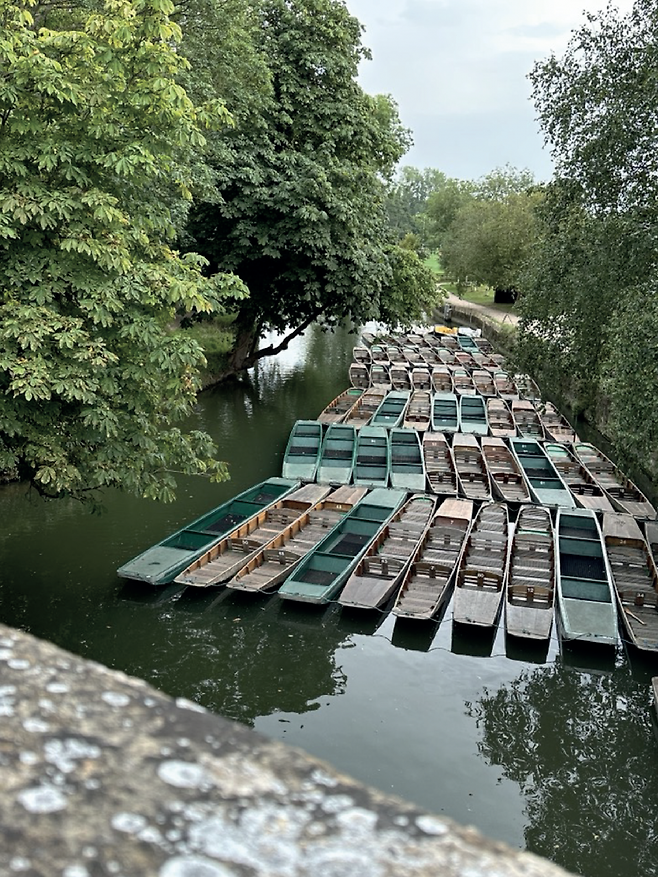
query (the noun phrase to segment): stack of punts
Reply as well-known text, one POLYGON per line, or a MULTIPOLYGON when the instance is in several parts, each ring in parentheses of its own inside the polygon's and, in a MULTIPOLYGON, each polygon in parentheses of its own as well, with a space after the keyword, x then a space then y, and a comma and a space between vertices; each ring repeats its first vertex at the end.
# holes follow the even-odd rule
POLYGON ((596 511, 614 511, 613 506, 603 490, 586 468, 578 461, 564 444, 547 442, 543 446, 544 451, 557 470, 574 497, 578 506, 584 508, 590 508, 596 511))
POLYGON ((485 401, 483 397, 479 395, 462 395, 459 400, 459 419, 461 432, 479 435, 487 435, 489 430, 488 425, 485 401))
POLYGON ((557 614, 562 638, 567 641, 583 641, 616 646, 619 640, 617 606, 608 563, 596 514, 590 509, 559 510, 556 523, 557 545, 557 614))
POLYGON ((555 442, 571 444, 579 439, 573 428, 566 418, 559 412, 551 402, 546 402, 537 409, 547 438, 555 442))
POLYGON ((391 365, 389 374, 393 390, 411 390, 411 379, 409 369, 406 363, 396 363, 391 364, 391 365))
POLYGON ((498 397, 486 399, 487 418, 491 435, 498 438, 515 437, 517 432, 513 417, 510 409, 506 402, 498 397))
POLYGON ((364 362, 352 362, 349 368, 349 376, 352 386, 357 388, 366 389, 370 386, 370 375, 369 368, 364 362))
POLYGON ((603 489, 616 508, 641 520, 656 520, 656 510, 639 488, 626 476, 600 451, 589 443, 576 442, 573 447, 577 457, 603 489))
POLYGON ((457 496, 458 491, 456 470, 450 447, 444 435, 439 432, 426 432, 423 436, 422 444, 423 456, 429 489, 433 493, 446 496, 457 496))
POLYGON ((482 437, 481 446, 483 458, 490 477, 493 491, 495 495, 506 503, 529 503, 531 499, 528 485, 518 462, 503 439, 494 437, 482 437))
POLYGON ((432 402, 431 419, 431 430, 444 433, 454 433, 459 431, 459 410, 458 397, 452 393, 436 393, 433 398, 432 402))
POLYGON ((454 389, 455 393, 459 395, 472 394, 476 392, 471 375, 463 366, 456 366, 451 369, 454 389))
POLYGON ((353 348, 353 358, 354 362, 361 363, 367 365, 369 365, 371 361, 371 356, 370 349, 366 346, 359 345, 354 347, 353 348))
POLYGON ((390 481, 391 487, 412 491, 424 491, 426 482, 426 476, 419 434, 416 429, 392 428, 390 432, 390 481))
POLYGON ((311 550, 334 529, 345 516, 367 493, 368 488, 359 486, 341 486, 330 494, 314 508, 297 519, 248 561, 233 578, 227 582, 227 587, 242 591, 268 593, 276 589, 311 550))
POLYGON ((513 438, 509 440, 510 446, 522 470, 529 485, 531 496, 534 502, 541 505, 553 507, 574 508, 576 504, 573 496, 556 469, 545 453, 541 444, 537 441, 521 438, 513 438))
POLYGON ((485 503, 480 509, 467 540, 457 575, 453 608, 453 620, 457 623, 489 628, 495 625, 505 591, 508 560, 509 525, 507 505, 500 503, 485 503))
POLYGON ((535 381, 528 374, 516 374, 513 379, 519 392, 520 399, 535 402, 541 402, 541 392, 535 381))
POLYGON ((317 472, 317 482, 337 485, 350 483, 353 471, 356 449, 356 431, 353 425, 341 424, 331 424, 328 428, 322 444, 317 472))
POLYGON ((520 511, 514 532, 511 548, 505 606, 505 622, 507 633, 511 636, 536 640, 545 640, 549 638, 553 624, 555 591, 555 549, 554 534, 550 511, 540 506, 525 506, 520 511))
POLYGON ((433 518, 418 547, 402 583, 393 611, 396 616, 407 619, 428 620, 437 614, 449 595, 473 517, 473 502, 455 499, 445 499, 433 518))
POLYGON ((388 365, 380 362, 373 362, 370 368, 370 384, 375 387, 388 391, 392 389, 392 384, 388 365))
POLYGON ((484 460, 480 446, 475 436, 471 434, 458 433, 453 436, 452 445, 453 455, 460 493, 469 500, 482 501, 486 502, 492 500, 492 488, 489 473, 484 460))
POLYGON ((374 426, 383 426, 387 428, 398 427, 402 423, 406 409, 410 399, 410 393, 407 391, 392 391, 387 394, 373 415, 370 424, 374 426))
POLYGON ((383 427, 365 425, 359 430, 356 441, 356 452, 353 473, 353 480, 355 484, 373 487, 388 487, 390 464, 390 449, 387 430, 383 427))
POLYGON ((472 372, 472 377, 476 390, 481 396, 488 397, 496 397, 496 390, 491 373, 485 369, 476 368, 472 372))
POLYGON ((399 589, 403 576, 430 521, 435 505, 435 499, 424 495, 413 495, 393 516, 380 532, 349 578, 339 597, 339 603, 346 607, 364 609, 375 609, 387 602, 399 589))
POLYGON ((322 442, 322 424, 317 421, 303 420, 298 420, 293 426, 289 437, 282 464, 282 477, 294 480, 310 482, 315 480, 317 472, 322 442))
POLYGON ((431 380, 431 376, 429 368, 416 366, 412 368, 411 379, 412 389, 417 390, 430 390, 432 385, 431 380))
POLYGON ((437 365, 432 369, 431 376, 432 388, 438 393, 453 393, 454 388, 452 374, 449 368, 445 365, 437 365))
POLYGON ((387 522, 406 498, 406 491, 377 488, 371 492, 347 514, 321 542, 313 548, 295 568, 278 591, 279 596, 285 599, 316 604, 326 603, 337 595, 379 531, 387 522))
POLYGON ((338 423, 344 420, 345 417, 362 396, 364 391, 360 388, 356 388, 352 387, 344 391, 328 404, 318 417, 317 421, 322 424, 338 423))
POLYGON ((514 423, 520 436, 526 438, 532 438, 542 441, 545 437, 544 430, 538 413, 533 403, 527 400, 521 400, 517 399, 511 401, 511 409, 514 423))
POLYGON ((141 581, 154 585, 168 584, 184 569, 231 531, 300 486, 299 481, 275 477, 255 485, 192 522, 120 567, 116 573, 121 577, 141 581))
POLYGON ((604 513, 602 527, 604 542, 622 621, 630 642, 640 650, 658 652, 658 575, 652 555, 639 527, 632 515, 604 513))
POLYGON ((518 388, 509 374, 503 371, 495 371, 493 377, 494 383, 498 396, 506 401, 518 400, 519 396, 518 388))
POLYGON ((343 420, 344 425, 350 425, 358 430, 370 422, 372 417, 386 397, 386 391, 379 389, 372 388, 363 392, 363 394, 346 415, 343 420))
POLYGON ((409 403, 405 413, 403 422, 404 428, 411 429, 415 429, 420 432, 426 431, 430 426, 432 401, 432 397, 430 392, 425 390, 416 390, 411 395, 409 403))
POLYGON ((308 484, 266 508, 232 531, 194 561, 175 577, 174 581, 180 584, 202 588, 218 585, 233 577, 259 551, 295 521, 316 507, 327 495, 331 489, 328 485, 308 484))

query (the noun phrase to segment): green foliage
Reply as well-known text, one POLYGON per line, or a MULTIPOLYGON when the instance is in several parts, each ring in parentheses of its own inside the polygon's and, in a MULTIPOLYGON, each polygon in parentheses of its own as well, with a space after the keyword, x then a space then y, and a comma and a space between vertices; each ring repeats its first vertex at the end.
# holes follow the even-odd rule
POLYGON ((438 306, 445 296, 438 285, 433 272, 422 263, 415 251, 394 245, 389 252, 389 260, 392 267, 392 276, 387 295, 380 305, 380 320, 391 326, 399 325, 404 328, 409 328, 415 323, 424 322, 431 314, 433 309, 438 306))
POLYGON ((427 245, 433 249, 442 249, 444 238, 460 210, 472 200, 473 183, 445 177, 441 185, 437 187, 428 197, 424 212, 418 216, 417 224, 423 229, 423 237, 427 245))
POLYGON ((409 233, 420 237, 422 244, 426 244, 423 234, 426 208, 427 202, 432 193, 446 185, 447 179, 444 173, 435 169, 427 168, 421 171, 411 166, 403 166, 388 187, 386 202, 386 209, 391 230, 396 238, 402 239, 409 233))
POLYGON ((227 296, 244 296, 244 286, 233 276, 202 277, 203 261, 193 254, 181 257, 169 246, 174 230, 169 206, 191 196, 190 155, 204 147, 203 128, 224 125, 230 117, 218 101, 196 107, 176 80, 188 64, 172 47, 181 37, 169 0, 110 0, 102 10, 70 13, 67 29, 38 28, 34 18, 45 18, 41 7, 0 0, 3 39, 0 43, 0 285, 0 469, 16 468, 47 496, 83 496, 98 488, 116 486, 150 498, 172 499, 175 483, 172 470, 226 477, 225 465, 216 461, 211 440, 202 433, 185 434, 171 425, 191 411, 203 356, 196 342, 167 328, 177 310, 220 311, 227 296))

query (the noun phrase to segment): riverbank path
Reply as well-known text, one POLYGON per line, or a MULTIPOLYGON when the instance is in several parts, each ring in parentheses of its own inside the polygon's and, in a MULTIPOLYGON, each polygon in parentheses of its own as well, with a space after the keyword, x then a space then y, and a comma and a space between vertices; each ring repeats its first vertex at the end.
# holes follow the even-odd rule
POLYGON ((518 326, 519 318, 517 314, 507 311, 502 311, 496 308, 470 302, 460 298, 454 294, 446 291, 447 297, 444 303, 461 312, 474 313, 485 316, 490 320, 501 325, 505 325, 518 326))

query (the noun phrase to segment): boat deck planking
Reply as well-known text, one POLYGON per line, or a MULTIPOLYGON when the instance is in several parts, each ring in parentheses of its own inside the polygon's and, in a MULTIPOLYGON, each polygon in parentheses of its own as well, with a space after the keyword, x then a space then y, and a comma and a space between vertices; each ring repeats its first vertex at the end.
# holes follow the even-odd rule
POLYGON ((514 532, 511 548, 505 607, 505 620, 507 633, 515 637, 542 640, 548 639, 553 625, 555 588, 555 542, 550 510, 539 506, 527 506, 521 510, 514 532))

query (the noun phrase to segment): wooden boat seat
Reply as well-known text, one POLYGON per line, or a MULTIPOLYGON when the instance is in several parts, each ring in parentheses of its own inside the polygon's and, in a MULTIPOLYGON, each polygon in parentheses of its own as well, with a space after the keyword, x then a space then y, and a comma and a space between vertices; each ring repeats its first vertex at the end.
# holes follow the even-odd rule
POLYGON ((232 551, 241 551, 247 554, 251 553, 262 547, 262 540, 253 538, 229 538, 228 542, 232 551))
POLYGON ((264 562, 275 562, 285 566, 295 563, 303 556, 303 552, 297 553, 288 549, 265 549, 263 553, 263 558, 264 562))
POLYGON ((393 578, 405 568, 406 562, 394 557, 380 555, 363 559, 362 575, 374 576, 387 579, 393 578))
POLYGON ((459 586, 463 588, 475 588, 479 590, 484 589, 498 591, 501 589, 503 582, 503 575, 502 570, 475 568, 466 568, 460 573, 459 586))
POLYGON ((658 595, 653 588, 645 590, 639 589, 634 591, 632 590, 618 591, 621 602, 626 605, 634 605, 639 607, 650 606, 658 611, 658 595))
POLYGON ((509 590, 510 599, 514 602, 543 604, 545 606, 549 606, 552 601, 553 594, 550 588, 534 585, 512 585, 509 590))

